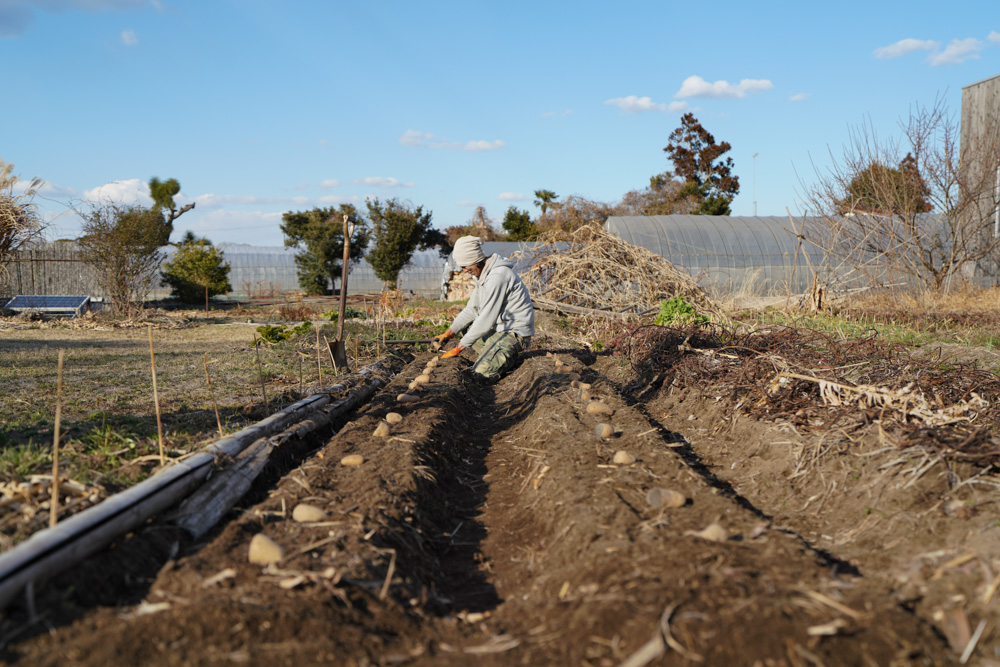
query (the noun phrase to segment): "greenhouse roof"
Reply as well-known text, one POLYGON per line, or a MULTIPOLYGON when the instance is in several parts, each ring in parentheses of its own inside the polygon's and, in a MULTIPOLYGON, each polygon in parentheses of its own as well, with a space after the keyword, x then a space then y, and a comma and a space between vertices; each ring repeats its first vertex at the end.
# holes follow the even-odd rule
POLYGON ((812 257, 822 257, 823 251, 809 243, 801 243, 798 232, 804 222, 781 216, 759 217, 672 215, 657 216, 612 216, 605 223, 606 230, 629 242, 646 248, 679 265, 688 266, 712 266, 747 267, 788 263, 800 251, 812 257))

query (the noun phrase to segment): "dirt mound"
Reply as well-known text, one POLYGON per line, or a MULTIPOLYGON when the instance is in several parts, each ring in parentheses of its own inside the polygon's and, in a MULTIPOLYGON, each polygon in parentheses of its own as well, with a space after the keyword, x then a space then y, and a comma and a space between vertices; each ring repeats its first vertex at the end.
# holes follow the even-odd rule
MULTIPOLYGON (((798 505, 822 481, 796 476, 796 454, 806 450, 809 434, 778 434, 777 426, 755 421, 700 391, 654 392, 635 402, 648 385, 621 388, 636 377, 616 357, 553 349, 589 387, 572 386, 574 374, 558 372, 553 359, 536 349, 502 382, 490 388, 465 383, 466 358, 441 364, 414 403, 397 401, 429 357, 415 360, 351 422, 269 491, 259 491, 203 544, 178 543, 179 552, 115 605, 85 592, 66 592, 64 604, 78 608, 59 628, 8 647, 7 659, 25 664, 206 664, 225 661, 253 664, 536 664, 642 665, 658 659, 660 664, 944 664, 956 659, 915 598, 893 577, 908 560, 880 561, 877 544, 905 538, 906 520, 887 521, 894 532, 875 532, 851 514, 832 527, 826 509, 850 505, 836 493, 798 505), (281 562, 265 566, 248 563, 250 541, 263 533, 284 550, 281 562), (293 509, 304 502, 325 512, 321 521, 307 524, 294 521, 293 509), (389 411, 404 416, 384 438, 373 434, 389 411), (361 465, 343 465, 347 455, 361 456, 361 465), (602 438, 596 430, 606 423, 612 433, 602 438)), ((932 487, 918 479, 908 490, 911 512, 932 487)), ((912 578, 932 587, 933 571, 912 578)), ((941 579, 958 573, 962 564, 943 569, 941 579)))

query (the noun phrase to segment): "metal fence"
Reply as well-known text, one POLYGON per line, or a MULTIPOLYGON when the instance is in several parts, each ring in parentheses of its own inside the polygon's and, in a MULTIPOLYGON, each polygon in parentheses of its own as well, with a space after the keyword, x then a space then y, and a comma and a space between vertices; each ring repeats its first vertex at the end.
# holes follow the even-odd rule
POLYGON ((36 295, 47 296, 70 295, 105 296, 93 269, 82 260, 79 249, 72 243, 56 243, 21 251, 6 265, 7 278, 0 287, 0 297, 10 297, 18 295, 36 295))

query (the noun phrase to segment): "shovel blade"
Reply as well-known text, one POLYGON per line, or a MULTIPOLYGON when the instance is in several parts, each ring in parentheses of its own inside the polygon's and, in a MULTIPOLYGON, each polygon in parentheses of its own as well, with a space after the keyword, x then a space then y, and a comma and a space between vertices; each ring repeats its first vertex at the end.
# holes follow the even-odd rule
POLYGON ((346 349, 346 345, 344 340, 338 338, 333 341, 328 341, 328 345, 333 365, 338 372, 342 370, 348 370, 349 366, 346 349))

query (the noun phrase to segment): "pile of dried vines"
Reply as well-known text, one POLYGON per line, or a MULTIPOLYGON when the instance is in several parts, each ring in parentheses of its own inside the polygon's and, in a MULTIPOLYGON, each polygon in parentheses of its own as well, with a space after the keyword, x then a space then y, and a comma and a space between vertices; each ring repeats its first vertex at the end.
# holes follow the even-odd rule
POLYGON ((615 351, 629 360, 636 376, 634 387, 666 387, 693 388, 742 406, 756 417, 788 420, 801 431, 816 431, 837 428, 849 431, 877 422, 900 448, 918 445, 933 446, 952 458, 982 465, 1000 463, 1000 376, 966 365, 944 367, 931 360, 912 357, 906 345, 887 342, 875 336, 844 341, 814 330, 801 328, 775 328, 748 332, 717 324, 706 327, 681 328, 642 326, 625 333, 614 342, 615 351))
POLYGON ((574 231, 567 248, 564 242, 544 242, 530 252, 536 260, 521 276, 533 296, 544 294, 547 299, 574 306, 625 313, 629 311, 638 312, 657 306, 661 300, 681 296, 701 313, 714 315, 718 319, 726 320, 720 309, 690 276, 650 250, 631 244, 597 226, 587 226, 574 231))

